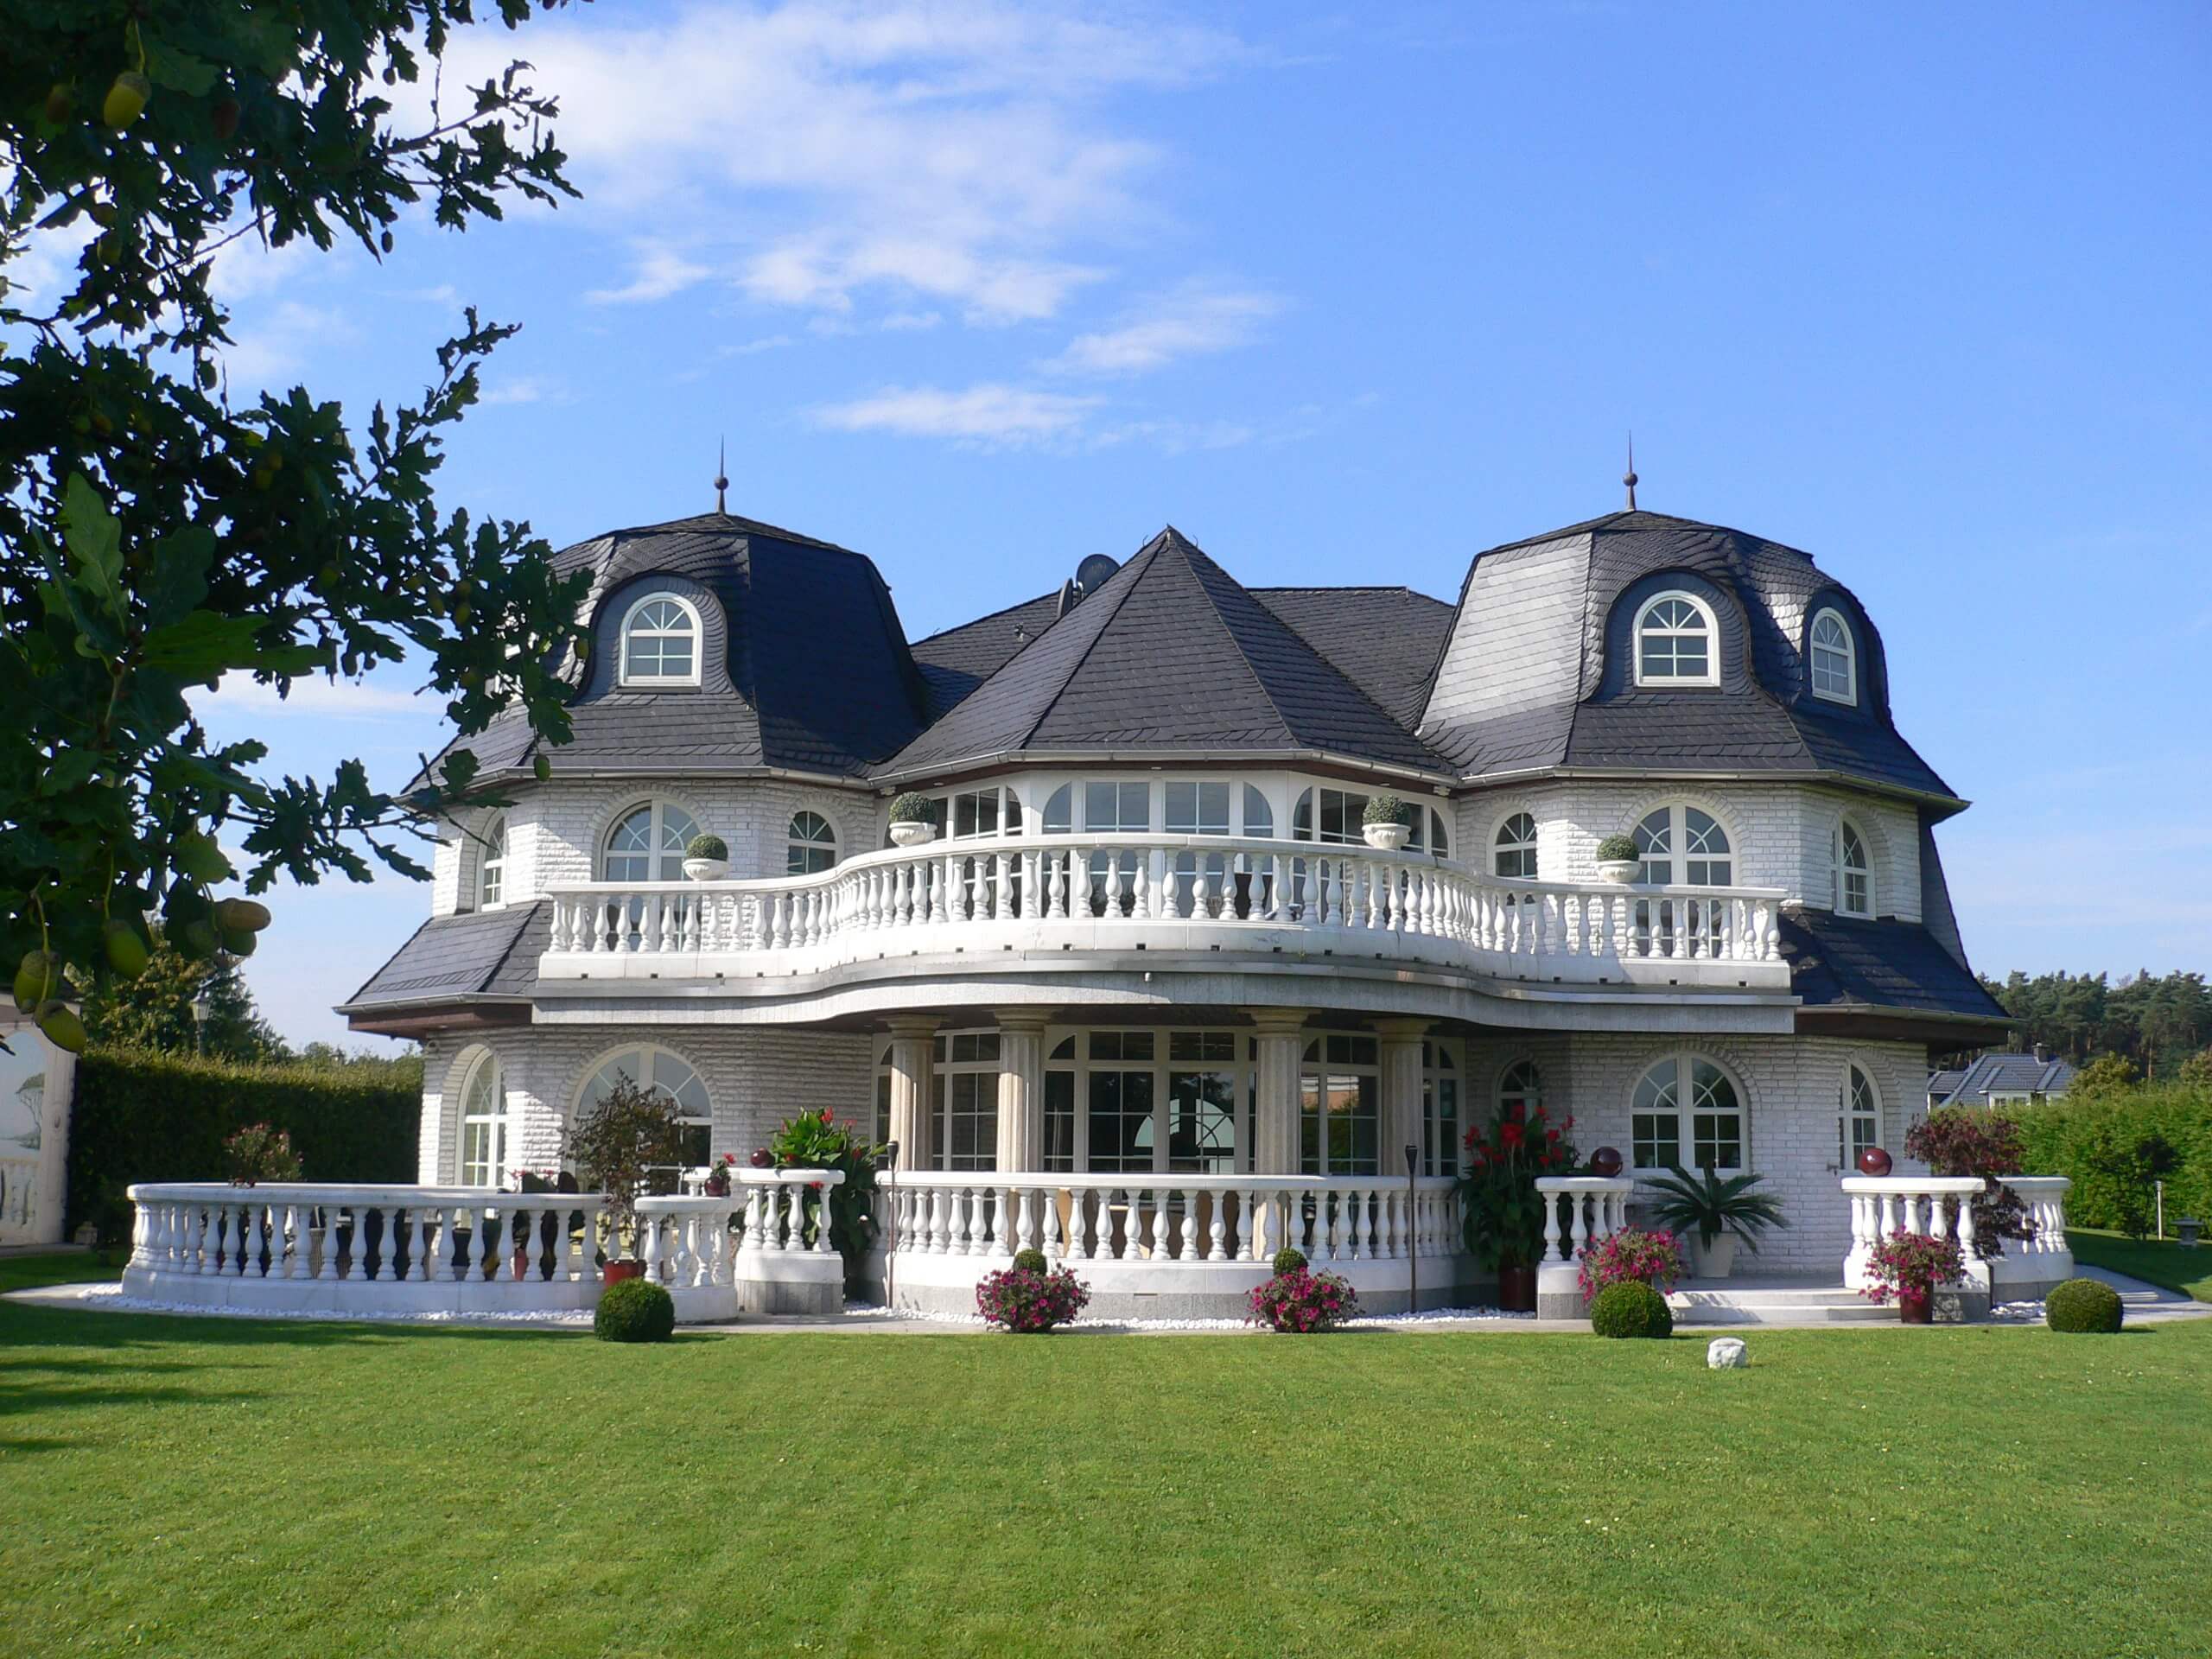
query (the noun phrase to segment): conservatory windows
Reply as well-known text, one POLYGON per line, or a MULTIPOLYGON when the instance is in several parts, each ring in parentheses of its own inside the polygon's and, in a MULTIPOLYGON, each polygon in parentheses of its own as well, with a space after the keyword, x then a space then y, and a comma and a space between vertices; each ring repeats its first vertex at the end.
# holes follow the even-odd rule
POLYGON ((935 1073, 933 1096, 937 1123, 935 1143, 937 1167, 951 1171, 971 1172, 995 1170, 997 1160, 997 1096, 1001 1046, 1000 1033, 991 1031, 940 1034, 934 1040, 935 1073))
POLYGON ((459 1154, 459 1182, 465 1186, 499 1187, 505 1184, 507 1151, 507 1131, 503 1082, 497 1058, 486 1052, 479 1058, 468 1074, 461 1092, 459 1154))
POLYGON ((1300 1173, 1374 1175, 1378 1173, 1380 1079, 1378 1040, 1373 1036, 1331 1033, 1307 1043, 1300 1077, 1300 1173))
POLYGON ((1718 684, 1717 630, 1713 613, 1703 600, 1685 593, 1669 592, 1649 600, 1637 613, 1634 629, 1636 684, 1640 687, 1718 684))
POLYGON ((1711 1169, 1727 1175, 1740 1173, 1744 1165, 1744 1111, 1735 1084, 1718 1065, 1699 1055, 1686 1053, 1669 1056, 1650 1065, 1636 1084, 1630 1103, 1633 1168, 1643 1173, 1684 1168, 1711 1169))
POLYGON ((1537 829, 1532 815, 1524 811, 1510 816, 1499 827, 1494 838, 1494 871, 1498 877, 1509 879, 1535 879, 1537 874, 1537 829))
POLYGON ((1456 1045, 1433 1039, 1422 1042, 1423 1084, 1423 1173, 1429 1175, 1457 1175, 1460 1171, 1461 1076, 1456 1045))
POLYGON ((1864 836, 1849 818, 1840 820, 1832 835, 1833 906, 1840 914, 1870 918, 1873 913, 1871 861, 1864 836))
POLYGON ((621 624, 620 682, 625 687, 696 686, 699 683, 701 625, 698 611, 687 599, 661 593, 643 598, 631 607, 621 624))
MULTIPOLYGON (((1362 844, 1364 840, 1363 816, 1370 797, 1360 792, 1324 788, 1302 791, 1294 804, 1292 836, 1296 840, 1339 845, 1362 844)), ((1449 836, 1441 814, 1414 804, 1409 810, 1407 849, 1449 855, 1449 836)))
POLYGON ((1855 641, 1850 627, 1837 610, 1827 607, 1815 614, 1810 632, 1810 677, 1813 693, 1822 699, 1852 704, 1857 701, 1855 641))
POLYGON ((1726 832, 1713 817, 1697 807, 1676 804, 1649 812, 1633 831, 1641 860, 1636 884, 1645 886, 1732 886, 1732 853, 1726 832))
POLYGON ((1839 1092, 1839 1139, 1838 1167, 1847 1173, 1856 1168, 1859 1155, 1878 1144, 1880 1106, 1878 1095, 1867 1074, 1855 1064, 1847 1065, 1845 1077, 1839 1092))
POLYGON ((1225 781, 1168 781, 1165 786, 1165 828, 1168 834, 1227 836, 1230 834, 1230 785, 1225 781))
POLYGON ((833 868, 836 861, 836 831, 824 816, 804 809, 793 815, 787 829, 786 874, 802 875, 823 873, 833 868))
POLYGON ((578 1095, 575 1116, 579 1120, 607 1099, 624 1079, 672 1102, 678 1116, 683 1147, 681 1168, 698 1168, 710 1161, 711 1106, 703 1082, 690 1063, 671 1050, 651 1043, 627 1046, 604 1058, 578 1095))
POLYGON ((601 880, 617 882, 674 881, 680 879, 686 847, 698 830, 690 813, 671 802, 656 800, 634 809, 622 817, 609 833, 602 854, 601 880))
POLYGON ((992 786, 957 792, 933 804, 938 808, 936 822, 954 839, 1020 834, 1022 827, 1022 813, 1019 799, 1014 789, 992 786))
POLYGON ((478 857, 477 906, 480 910, 495 910, 504 906, 506 884, 505 879, 508 840, 508 823, 505 815, 495 817, 482 834, 478 857))

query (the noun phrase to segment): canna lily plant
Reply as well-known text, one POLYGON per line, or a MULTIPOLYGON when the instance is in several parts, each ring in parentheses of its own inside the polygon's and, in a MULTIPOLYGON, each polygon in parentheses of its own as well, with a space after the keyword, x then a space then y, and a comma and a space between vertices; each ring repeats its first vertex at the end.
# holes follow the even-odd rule
POLYGON ((1469 1129, 1464 1141, 1468 1159, 1459 1185, 1465 1204, 1466 1248, 1485 1269, 1534 1268, 1544 1254, 1544 1201, 1534 1185, 1540 1176, 1569 1174, 1575 1166, 1576 1154, 1564 1135, 1574 1123, 1571 1116, 1554 1126, 1541 1104, 1524 1109, 1510 1106, 1491 1125, 1469 1129))

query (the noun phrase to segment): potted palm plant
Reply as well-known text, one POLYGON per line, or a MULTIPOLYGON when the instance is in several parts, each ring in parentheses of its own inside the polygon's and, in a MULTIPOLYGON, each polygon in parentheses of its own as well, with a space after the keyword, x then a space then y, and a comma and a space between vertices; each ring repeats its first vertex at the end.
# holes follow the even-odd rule
POLYGON ((682 867, 684 875, 694 881, 719 880, 728 869, 728 848, 722 838, 711 833, 694 836, 687 844, 682 867))
POLYGON ((626 1076, 619 1076, 613 1086, 566 1134, 566 1154, 584 1185, 603 1193, 612 1230, 601 1276, 607 1284, 642 1275, 644 1262, 635 1258, 637 1200, 646 1192, 653 1173, 683 1163, 684 1151, 682 1128, 672 1097, 642 1087, 626 1076))
POLYGON ((1694 1277, 1726 1280, 1731 1274, 1738 1242, 1756 1250, 1770 1229, 1790 1225, 1777 1197, 1755 1191, 1764 1178, 1752 1173, 1722 1178, 1709 1166, 1694 1179, 1678 1167, 1649 1183, 1657 1198, 1651 1210, 1655 1222, 1691 1242, 1694 1277))
POLYGON ((909 791, 895 796, 889 807, 889 834, 893 843, 901 847, 910 847, 926 843, 933 838, 935 829, 933 804, 928 797, 918 792, 909 791))
POLYGON ((1395 852, 1403 849, 1410 836, 1409 809, 1399 797, 1386 793, 1370 798, 1363 812, 1363 833, 1367 844, 1379 850, 1395 852))
POLYGON ((1604 836, 1596 848, 1597 868, 1602 878, 1615 884, 1625 885, 1634 881, 1641 865, 1640 852, 1632 836, 1623 833, 1604 836))

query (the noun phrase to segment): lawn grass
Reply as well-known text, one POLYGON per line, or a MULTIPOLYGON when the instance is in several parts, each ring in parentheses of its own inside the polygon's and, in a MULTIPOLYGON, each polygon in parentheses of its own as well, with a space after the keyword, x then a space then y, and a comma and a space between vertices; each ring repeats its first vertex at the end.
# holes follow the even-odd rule
POLYGON ((2183 1294, 2199 1302, 2212 1302, 2212 1245, 2186 1249, 2172 1241, 2134 1240, 2121 1233, 2069 1227, 2066 1238, 2077 1262, 2120 1273, 2183 1294))
POLYGON ((2093 1338, 2014 1328, 1750 1332, 1751 1369, 1709 1373, 1701 1338, 1611 1344, 1579 1336, 1359 1332, 1319 1338, 821 1334, 683 1337, 663 1347, 618 1347, 571 1336, 95 1314, 0 1305, 0 1646, 12 1654, 693 1656, 725 1653, 1193 1655, 2178 1655, 2206 1652, 2205 1589, 2212 1579, 2212 1319, 2093 1338))

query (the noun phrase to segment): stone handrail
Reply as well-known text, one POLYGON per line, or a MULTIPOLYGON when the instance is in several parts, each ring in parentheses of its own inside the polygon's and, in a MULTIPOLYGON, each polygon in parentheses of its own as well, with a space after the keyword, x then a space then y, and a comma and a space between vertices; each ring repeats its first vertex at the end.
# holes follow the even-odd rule
POLYGON ((1626 1227, 1626 1206, 1634 1185, 1630 1177, 1569 1176, 1537 1178, 1534 1185, 1546 1201, 1543 1265, 1574 1264, 1586 1245, 1596 1243, 1626 1227), (1560 1218, 1561 1199, 1565 1201, 1570 1220, 1562 1232, 1560 1218))
POLYGON ((1901 1176, 1874 1177, 1854 1175, 1841 1178, 1840 1187, 1851 1202, 1851 1246, 1845 1262, 1845 1287, 1860 1290, 1868 1283, 1866 1263, 1876 1243, 1897 1231, 1928 1234, 1939 1238, 1955 1238, 1970 1269, 1982 1256, 1976 1246, 1971 1198, 1986 1190, 1983 1179, 1974 1177, 1901 1176))
POLYGON ((2070 1261, 2070 1249, 2067 1243, 2064 1201, 2072 1184, 2067 1177, 2007 1175, 1998 1179, 2021 1198, 2033 1232, 2024 1241, 2006 1241, 2007 1252, 2017 1247, 2023 1255, 2066 1255, 2070 1261))
POLYGON ((1224 1263, 1266 1264, 1285 1245, 1300 1249, 1314 1266, 1454 1255, 1461 1248, 1458 1205, 1452 1177, 1426 1177, 1413 1184, 1384 1177, 1175 1173, 976 1173, 899 1171, 879 1178, 891 1196, 884 1241, 896 1255, 1010 1257, 1018 1249, 1035 1247, 1056 1265, 1121 1262, 1184 1269, 1224 1263))
POLYGON ((1489 876, 1448 860, 1365 847, 1256 838, 1132 834, 1059 835, 941 842, 862 855, 815 875, 705 882, 572 883, 550 886, 550 940, 540 969, 547 977, 804 973, 893 954, 1028 948, 1361 948, 1362 940, 1389 941, 1391 952, 1522 973, 1593 979, 1622 975, 1637 964, 1725 964, 1762 981, 1787 982, 1778 943, 1779 890, 1519 880, 1489 876))
POLYGON ((811 1205, 816 1238, 807 1243, 810 1193, 844 1184, 844 1172, 824 1169, 732 1169, 738 1190, 721 1196, 701 1193, 642 1198, 636 1203, 638 1251, 648 1277, 664 1283, 716 1286, 733 1283, 736 1257, 741 1249, 774 1255, 832 1255, 830 1229, 821 1224, 827 1198, 811 1205))

